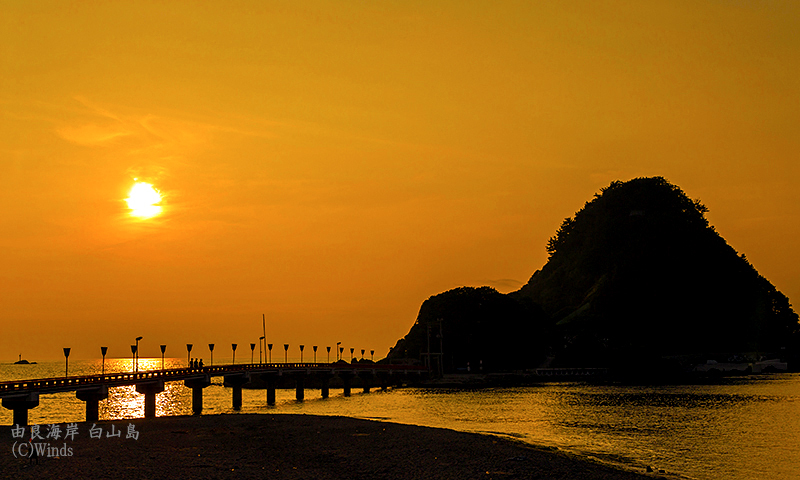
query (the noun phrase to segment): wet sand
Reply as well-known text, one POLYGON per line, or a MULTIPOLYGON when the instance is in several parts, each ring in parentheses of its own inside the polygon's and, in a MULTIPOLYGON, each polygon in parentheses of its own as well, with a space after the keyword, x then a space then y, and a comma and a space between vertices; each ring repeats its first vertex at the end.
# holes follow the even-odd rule
MULTIPOLYGON (((96 423, 103 428, 103 438, 90 438, 91 423, 78 423, 78 433, 73 440, 48 440, 53 447, 72 448, 72 455, 39 459, 39 464, 13 456, 14 439, 9 426, 0 427, 0 477, 20 479, 71 478, 102 479, 183 479, 258 478, 281 479, 454 479, 519 479, 642 480, 662 477, 623 471, 557 451, 536 448, 505 438, 447 430, 341 417, 277 414, 218 415, 106 421, 96 423), (138 440, 126 437, 131 422, 139 434, 138 440), (120 437, 105 437, 113 425, 120 437)), ((48 426, 42 426, 42 437, 48 433, 48 426)), ((63 434, 67 424, 59 424, 63 434)))

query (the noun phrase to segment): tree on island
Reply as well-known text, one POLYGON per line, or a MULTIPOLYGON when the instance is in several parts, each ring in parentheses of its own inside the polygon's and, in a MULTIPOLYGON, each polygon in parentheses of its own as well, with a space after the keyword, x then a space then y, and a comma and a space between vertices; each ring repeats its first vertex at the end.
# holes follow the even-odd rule
POLYGON ((651 370, 669 362, 672 369, 710 358, 777 356, 785 358, 798 352, 799 323, 788 299, 760 274, 719 235, 704 216, 708 209, 660 176, 612 182, 572 217, 566 219, 546 246, 550 258, 519 291, 504 295, 487 287, 454 289, 426 300, 410 333, 390 352, 389 360, 406 357, 417 358, 427 351, 427 324, 441 317, 444 321, 445 368, 453 369, 475 359, 475 351, 485 351, 492 360, 490 369, 526 368, 546 355, 555 358, 555 366, 610 366, 625 370, 651 370))

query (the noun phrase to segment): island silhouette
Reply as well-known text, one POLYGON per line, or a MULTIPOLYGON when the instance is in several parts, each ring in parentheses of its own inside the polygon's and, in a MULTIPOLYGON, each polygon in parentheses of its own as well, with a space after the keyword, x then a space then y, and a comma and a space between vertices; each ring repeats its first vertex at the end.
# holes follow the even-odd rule
POLYGON ((37 362, 30 362, 27 360, 22 358, 21 354, 19 354, 19 358, 18 361, 14 362, 14 364, 19 365, 37 364, 37 362))
POLYGON ((546 246, 549 259, 520 290, 505 295, 490 287, 461 287, 427 298, 408 334, 391 349, 386 361, 429 361, 443 372, 507 371, 538 367, 604 367, 620 373, 648 375, 685 372, 702 363, 775 359, 797 366, 800 325, 787 297, 756 271, 753 265, 726 242, 704 216, 708 209, 661 176, 611 182, 571 217, 566 218, 546 246))

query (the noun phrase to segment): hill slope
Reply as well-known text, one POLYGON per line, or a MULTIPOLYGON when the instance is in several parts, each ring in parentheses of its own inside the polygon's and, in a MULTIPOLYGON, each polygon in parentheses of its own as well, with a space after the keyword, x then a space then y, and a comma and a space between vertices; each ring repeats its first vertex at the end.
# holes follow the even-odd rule
MULTIPOLYGON (((492 343, 513 346, 516 353, 504 353, 520 367, 529 366, 546 355, 555 356, 558 365, 617 366, 646 363, 677 356, 724 357, 735 354, 784 354, 796 348, 799 321, 787 298, 755 270, 749 262, 726 243, 705 218, 706 207, 663 178, 657 177, 612 182, 572 217, 566 219, 548 243, 549 260, 519 291, 504 295, 494 292, 492 305, 475 309, 475 297, 447 292, 424 302, 416 324, 402 344, 421 346, 392 352, 389 357, 414 356, 424 350, 422 327, 432 320, 429 312, 435 305, 437 318, 445 318, 445 352, 463 349, 462 339, 481 337, 492 343), (450 318, 466 319, 470 315, 493 319, 494 323, 446 320, 450 318)), ((454 356, 452 366, 460 364, 454 356)))
POLYGON ((540 305, 560 328, 567 341, 561 356, 585 362, 593 358, 603 363, 634 354, 641 356, 711 353, 778 352, 798 331, 798 319, 787 298, 758 273, 743 255, 737 254, 705 219, 706 207, 660 176, 612 183, 571 218, 567 218, 548 243, 549 261, 512 297, 528 299, 540 305))

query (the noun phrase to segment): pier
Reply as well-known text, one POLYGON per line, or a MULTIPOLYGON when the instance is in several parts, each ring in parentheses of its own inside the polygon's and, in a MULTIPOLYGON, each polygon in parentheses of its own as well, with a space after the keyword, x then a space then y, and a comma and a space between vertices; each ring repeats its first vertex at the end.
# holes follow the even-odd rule
POLYGON ((351 395, 353 378, 360 377, 363 391, 368 393, 375 383, 383 389, 410 379, 420 380, 429 373, 426 367, 407 365, 385 365, 369 363, 279 363, 222 365, 197 368, 189 367, 146 371, 135 373, 116 373, 0 382, 0 395, 3 407, 13 411, 13 425, 28 425, 28 411, 39 405, 40 395, 75 390, 77 398, 86 403, 86 421, 98 421, 99 402, 108 397, 108 388, 134 385, 137 392, 145 396, 144 407, 144 418, 156 417, 156 395, 164 391, 165 382, 183 381, 185 386, 192 390, 192 412, 198 416, 203 411, 203 389, 211 384, 212 377, 223 377, 224 385, 232 389, 232 408, 238 410, 242 404, 242 388, 256 378, 264 382, 266 393, 266 404, 274 405, 278 380, 291 379, 295 386, 297 401, 304 401, 307 379, 314 377, 321 383, 321 398, 329 397, 331 377, 339 377, 343 385, 343 393, 346 397, 351 395))

